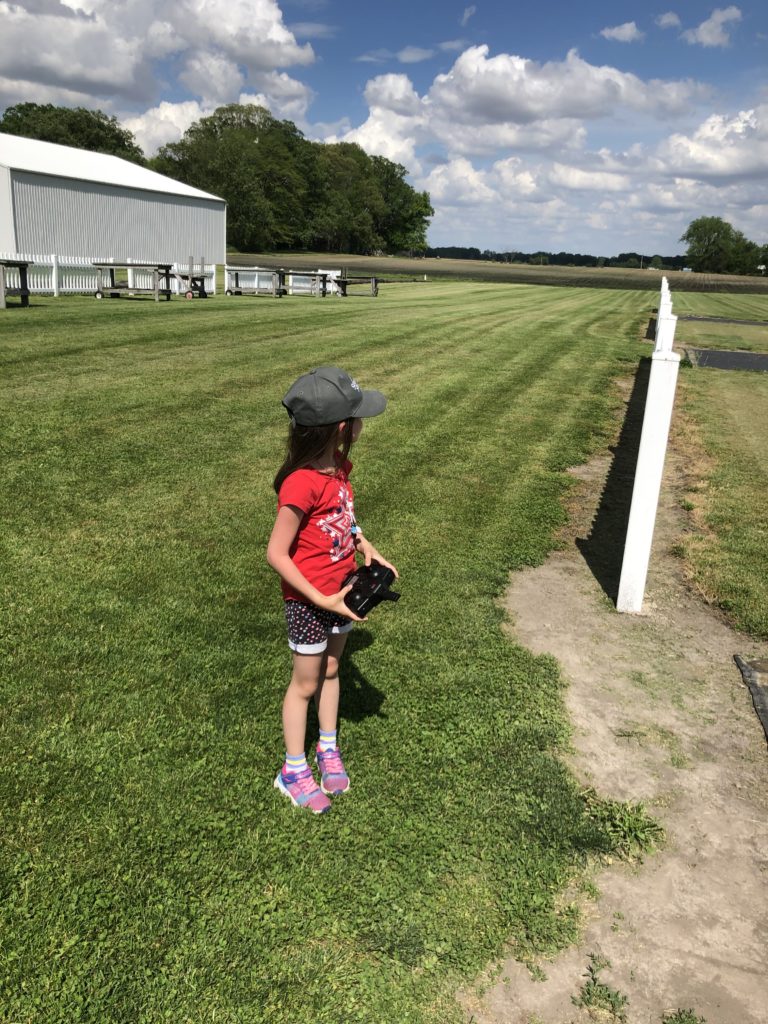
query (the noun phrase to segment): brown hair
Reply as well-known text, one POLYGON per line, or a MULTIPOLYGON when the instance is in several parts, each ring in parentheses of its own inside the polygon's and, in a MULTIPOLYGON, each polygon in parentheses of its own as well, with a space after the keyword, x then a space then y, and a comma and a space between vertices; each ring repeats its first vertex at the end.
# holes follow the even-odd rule
MULTIPOLYGON (((274 489, 277 494, 285 479, 295 470, 305 467, 320 457, 339 434, 339 424, 316 426, 303 426, 292 421, 289 431, 286 456, 274 479, 274 489)), ((345 422, 345 427, 339 438, 340 443, 341 466, 346 462, 352 442, 352 418, 345 422)))

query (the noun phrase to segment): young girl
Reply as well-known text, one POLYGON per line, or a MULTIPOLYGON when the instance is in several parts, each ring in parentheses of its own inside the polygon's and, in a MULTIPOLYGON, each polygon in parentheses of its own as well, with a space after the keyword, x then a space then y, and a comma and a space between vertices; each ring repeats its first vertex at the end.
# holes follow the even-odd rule
POLYGON ((367 566, 374 559, 398 573, 365 538, 356 523, 349 474, 353 466, 347 457, 352 444, 361 436, 363 418, 378 415, 385 410, 386 399, 379 391, 362 391, 356 381, 337 367, 321 367, 297 379, 282 401, 290 416, 288 454, 273 483, 278 496, 278 512, 267 550, 267 560, 280 576, 294 669, 283 703, 283 726, 287 757, 273 784, 296 805, 320 814, 330 809, 329 796, 346 792, 350 785, 337 744, 337 722, 339 699, 339 662, 354 621, 362 621, 343 602, 350 587, 340 588, 344 577, 356 567, 355 552, 361 553, 367 566), (306 760, 305 747, 308 704, 314 696, 321 730, 315 756, 321 777, 320 788, 306 760))

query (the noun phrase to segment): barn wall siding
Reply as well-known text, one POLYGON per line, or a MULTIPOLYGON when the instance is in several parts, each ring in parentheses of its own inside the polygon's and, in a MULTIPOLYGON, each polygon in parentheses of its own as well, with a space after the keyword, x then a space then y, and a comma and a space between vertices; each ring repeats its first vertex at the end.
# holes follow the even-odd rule
POLYGON ((10 176, 16 229, 15 248, 17 252, 53 252, 63 255, 90 255, 94 257, 169 262, 185 261, 191 256, 205 256, 207 262, 225 263, 226 259, 225 204, 207 200, 134 190, 128 188, 13 170, 10 176))
POLYGON ((0 166, 0 252, 18 252, 15 239, 13 208, 11 192, 11 177, 9 168, 0 166))

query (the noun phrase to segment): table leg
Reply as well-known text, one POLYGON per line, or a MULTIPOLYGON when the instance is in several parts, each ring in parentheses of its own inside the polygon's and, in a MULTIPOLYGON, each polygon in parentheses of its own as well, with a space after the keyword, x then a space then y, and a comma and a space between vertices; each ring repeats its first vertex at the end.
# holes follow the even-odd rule
POLYGON ((4 265, 0 264, 0 309, 6 309, 6 275, 5 273, 6 269, 4 265))
POLYGON ((27 270, 26 266, 23 265, 19 267, 20 285, 20 299, 22 307, 29 307, 29 296, 27 270))

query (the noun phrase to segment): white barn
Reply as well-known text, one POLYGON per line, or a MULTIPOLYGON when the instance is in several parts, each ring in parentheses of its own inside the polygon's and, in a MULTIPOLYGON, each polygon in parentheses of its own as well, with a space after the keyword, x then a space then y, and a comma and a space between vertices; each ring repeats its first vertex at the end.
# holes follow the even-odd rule
POLYGON ((120 158, 26 138, 0 133, 0 253, 51 253, 56 255, 186 263, 190 256, 204 256, 207 263, 226 263, 226 201, 120 158))

